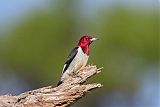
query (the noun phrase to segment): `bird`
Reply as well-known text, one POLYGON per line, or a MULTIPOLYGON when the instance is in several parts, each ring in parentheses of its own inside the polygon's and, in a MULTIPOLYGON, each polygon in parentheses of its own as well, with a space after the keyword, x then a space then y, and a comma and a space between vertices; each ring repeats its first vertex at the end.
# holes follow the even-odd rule
POLYGON ((89 56, 90 52, 90 51, 89 47, 92 42, 97 40, 98 39, 89 35, 85 35, 80 38, 78 43, 76 47, 72 49, 71 53, 69 55, 66 62, 65 62, 62 72, 61 78, 57 85, 58 87, 61 84, 70 76, 76 75, 76 71, 77 71, 85 67, 88 61, 89 56))

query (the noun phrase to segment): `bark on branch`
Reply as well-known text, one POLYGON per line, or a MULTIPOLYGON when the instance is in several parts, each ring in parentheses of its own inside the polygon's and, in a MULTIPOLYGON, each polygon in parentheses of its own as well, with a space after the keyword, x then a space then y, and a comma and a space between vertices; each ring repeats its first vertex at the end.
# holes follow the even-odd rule
POLYGON ((83 85, 84 82, 90 77, 100 72, 101 70, 101 68, 99 69, 98 70, 96 66, 90 66, 90 65, 77 72, 77 76, 75 77, 70 77, 63 83, 59 86, 57 87, 49 86, 33 90, 23 93, 17 96, 7 95, 0 96, 0 107, 43 107, 67 107, 72 104, 76 102, 76 101, 84 96, 87 92, 97 88, 102 87, 102 85, 98 83, 95 83, 83 85))

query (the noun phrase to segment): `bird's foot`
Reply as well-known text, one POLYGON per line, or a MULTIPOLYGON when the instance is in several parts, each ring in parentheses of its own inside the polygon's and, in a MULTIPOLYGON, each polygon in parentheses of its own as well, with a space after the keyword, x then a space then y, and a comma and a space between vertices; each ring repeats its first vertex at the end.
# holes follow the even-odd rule
POLYGON ((76 77, 83 79, 81 76, 75 73, 73 76, 73 78, 78 78, 76 77))
POLYGON ((86 68, 84 67, 80 68, 77 72, 77 74, 81 72, 86 68))

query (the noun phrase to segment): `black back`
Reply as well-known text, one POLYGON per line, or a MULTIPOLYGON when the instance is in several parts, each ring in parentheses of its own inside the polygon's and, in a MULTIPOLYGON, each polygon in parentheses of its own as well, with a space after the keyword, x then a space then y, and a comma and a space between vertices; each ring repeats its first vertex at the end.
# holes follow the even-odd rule
POLYGON ((78 51, 78 47, 75 47, 71 52, 68 57, 66 63, 65 61, 65 66, 63 70, 63 73, 66 71, 72 61, 75 57, 78 51))

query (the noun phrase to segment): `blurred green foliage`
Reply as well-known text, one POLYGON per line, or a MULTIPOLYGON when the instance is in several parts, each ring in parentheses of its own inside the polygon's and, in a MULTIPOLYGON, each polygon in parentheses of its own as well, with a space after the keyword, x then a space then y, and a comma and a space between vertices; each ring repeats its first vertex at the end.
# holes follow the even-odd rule
MULTIPOLYGON (((93 50, 96 51, 96 55, 93 55, 92 59, 96 59, 93 61, 96 62, 99 66, 103 66, 105 67, 104 74, 101 75, 102 80, 105 80, 107 83, 112 89, 113 85, 115 89, 119 88, 121 89, 122 87, 126 89, 131 91, 132 87, 136 87, 138 81, 137 78, 139 78, 141 74, 145 73, 146 70, 148 66, 158 66, 158 19, 157 12, 153 10, 133 10, 127 7, 116 6, 113 10, 112 10, 106 14, 105 10, 102 16, 100 16, 101 19, 94 30, 93 31, 99 32, 101 36, 100 37, 100 43, 96 44, 93 50)), ((157 70, 158 72, 158 67, 157 70)))

